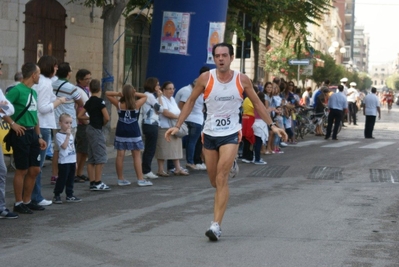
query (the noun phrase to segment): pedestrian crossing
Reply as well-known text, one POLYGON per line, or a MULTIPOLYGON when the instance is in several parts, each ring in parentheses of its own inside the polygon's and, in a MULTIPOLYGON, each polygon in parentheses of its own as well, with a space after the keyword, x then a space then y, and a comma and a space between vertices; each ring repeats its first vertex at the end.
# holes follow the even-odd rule
POLYGON ((339 148, 346 147, 354 145, 357 145, 358 148, 365 149, 378 149, 396 144, 398 142, 390 141, 378 141, 376 140, 371 143, 368 140, 366 145, 365 142, 361 140, 357 141, 353 140, 336 140, 338 141, 330 140, 326 140, 322 139, 324 140, 315 140, 301 141, 299 142, 295 145, 290 145, 290 147, 302 147, 317 146, 325 148, 339 148))

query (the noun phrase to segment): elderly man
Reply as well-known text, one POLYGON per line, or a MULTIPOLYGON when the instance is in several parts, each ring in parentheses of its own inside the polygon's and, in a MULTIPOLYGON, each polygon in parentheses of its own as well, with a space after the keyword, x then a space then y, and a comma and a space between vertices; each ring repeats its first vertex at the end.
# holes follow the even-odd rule
POLYGON ((342 93, 344 88, 343 85, 339 85, 338 88, 339 93, 336 93, 330 96, 328 103, 328 106, 330 110, 328 117, 328 125, 327 127, 325 139, 327 140, 331 136, 331 132, 333 123, 334 123, 334 128, 332 134, 332 140, 338 140, 337 135, 340 123, 344 113, 346 111, 347 107, 347 101, 345 97, 342 93))
POLYGON ((381 118, 380 103, 378 98, 376 95, 377 90, 373 87, 370 93, 365 97, 364 102, 363 113, 366 117, 364 135, 366 139, 374 139, 373 135, 373 131, 376 119, 377 113, 378 111, 378 116, 380 120, 381 118))

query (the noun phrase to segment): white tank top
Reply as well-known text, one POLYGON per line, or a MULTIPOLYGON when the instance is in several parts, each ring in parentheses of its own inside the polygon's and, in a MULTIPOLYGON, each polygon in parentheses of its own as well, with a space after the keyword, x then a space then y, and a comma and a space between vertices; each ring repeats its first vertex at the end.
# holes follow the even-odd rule
POLYGON ((216 69, 211 69, 209 79, 204 92, 204 102, 206 109, 206 118, 203 132, 208 135, 213 136, 228 136, 241 130, 241 125, 239 122, 240 110, 243 100, 243 87, 240 80, 240 76, 238 71, 234 71, 233 77, 229 83, 222 83, 217 80, 216 69))

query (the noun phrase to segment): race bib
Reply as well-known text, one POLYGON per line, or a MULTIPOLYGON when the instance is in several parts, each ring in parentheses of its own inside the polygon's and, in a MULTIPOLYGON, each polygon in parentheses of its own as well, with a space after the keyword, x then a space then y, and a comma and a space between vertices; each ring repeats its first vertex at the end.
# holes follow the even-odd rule
POLYGON ((231 115, 213 115, 211 118, 212 131, 223 131, 230 130, 235 128, 236 120, 233 119, 237 116, 231 115))

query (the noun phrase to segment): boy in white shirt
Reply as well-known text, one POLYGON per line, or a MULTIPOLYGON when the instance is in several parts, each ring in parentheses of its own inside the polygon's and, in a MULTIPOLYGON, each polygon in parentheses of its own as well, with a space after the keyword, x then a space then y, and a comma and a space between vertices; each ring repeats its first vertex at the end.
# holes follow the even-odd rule
POLYGON ((72 124, 72 117, 68 114, 62 113, 59 118, 60 131, 56 133, 55 141, 60 148, 59 152, 58 163, 58 178, 55 185, 53 203, 57 204, 61 204, 63 203, 60 196, 65 187, 66 195, 66 202, 70 202, 74 203, 83 201, 81 199, 74 196, 73 193, 74 179, 76 167, 76 153, 74 143, 74 138, 71 132, 72 124))

